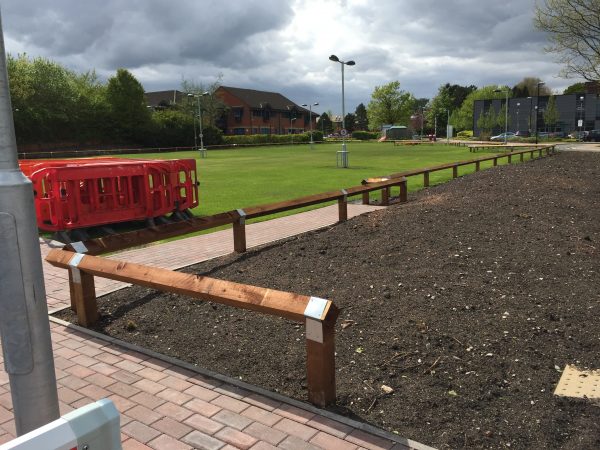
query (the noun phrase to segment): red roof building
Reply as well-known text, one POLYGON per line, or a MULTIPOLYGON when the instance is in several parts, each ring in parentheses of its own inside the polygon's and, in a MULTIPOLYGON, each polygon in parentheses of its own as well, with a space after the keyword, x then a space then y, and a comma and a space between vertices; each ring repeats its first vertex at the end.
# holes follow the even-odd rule
POLYGON ((319 115, 300 106, 278 93, 230 87, 221 86, 216 90, 214 95, 220 99, 226 107, 225 111, 220 121, 217 125, 228 135, 273 134, 293 134, 302 133, 310 130, 310 124, 312 120, 312 129, 316 130, 316 119, 319 115))

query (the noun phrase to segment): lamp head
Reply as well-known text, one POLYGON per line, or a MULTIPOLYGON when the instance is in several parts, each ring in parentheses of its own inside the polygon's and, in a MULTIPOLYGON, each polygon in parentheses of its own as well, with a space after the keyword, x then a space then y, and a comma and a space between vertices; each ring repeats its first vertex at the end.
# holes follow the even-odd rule
POLYGON ((339 58, 335 55, 331 55, 329 58, 329 60, 336 62, 339 62, 339 58))
POLYGON ((318 106, 319 104, 320 103, 317 102, 313 103, 313 106, 318 106))
POLYGON ((345 64, 349 66, 354 66, 356 64, 355 61, 352 60, 345 63, 345 64))

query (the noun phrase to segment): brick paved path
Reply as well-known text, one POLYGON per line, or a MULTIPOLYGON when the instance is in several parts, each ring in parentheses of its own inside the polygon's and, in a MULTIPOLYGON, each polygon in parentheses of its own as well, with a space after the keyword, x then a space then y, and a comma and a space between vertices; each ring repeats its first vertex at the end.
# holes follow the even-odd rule
MULTIPOLYGON (((52 319, 51 326, 61 414, 103 398, 111 398, 120 412, 123 446, 125 450, 149 449, 162 450, 191 449, 241 449, 264 450, 277 448, 286 449, 384 449, 429 448, 417 443, 397 438, 343 418, 334 421, 335 416, 273 394, 259 394, 255 388, 241 389, 238 383, 221 376, 211 377, 203 375, 182 363, 143 351, 136 351, 120 345, 109 338, 96 337, 52 319)), ((121 253, 118 258, 169 268, 181 267, 231 252, 233 246, 230 230, 121 253)), ((334 223, 338 219, 336 206, 247 226, 249 246, 254 246, 334 223)), ((49 307, 54 308, 68 305, 68 288, 66 272, 44 265, 49 307)), ((15 433, 7 373, 0 369, 0 443, 13 439, 15 433)), ((375 208, 349 204, 349 215, 356 215, 375 208)), ((120 287, 111 283, 101 284, 97 278, 98 295, 120 287)), ((44 244, 41 251, 47 252, 48 246, 44 244)))

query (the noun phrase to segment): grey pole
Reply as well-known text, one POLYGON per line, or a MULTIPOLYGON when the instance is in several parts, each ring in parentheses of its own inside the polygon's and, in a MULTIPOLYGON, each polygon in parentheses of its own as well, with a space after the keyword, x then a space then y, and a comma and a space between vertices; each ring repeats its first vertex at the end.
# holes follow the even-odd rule
POLYGON ((506 89, 506 94, 505 113, 505 133, 504 140, 505 146, 507 143, 508 121, 508 107, 509 109, 508 89, 506 89))
POLYGON ((305 107, 308 106, 309 108, 309 115, 310 135, 310 141, 311 151, 313 148, 314 142, 313 138, 312 121, 312 106, 318 106, 319 104, 320 103, 316 102, 312 104, 302 104, 301 106, 305 107))
MULTIPOLYGON (((329 60, 340 63, 341 64, 342 86, 342 128, 345 133, 345 97, 344 74, 344 65, 354 66, 356 64, 354 60, 348 61, 342 61, 335 55, 330 55, 329 60)), ((346 135, 342 134, 342 149, 340 153, 341 157, 341 167, 348 168, 348 154, 346 146, 345 136, 346 135)))
POLYGON ((202 112, 200 100, 201 96, 206 96, 210 94, 207 90, 200 95, 197 96, 198 109, 199 113, 199 118, 200 140, 200 146, 201 144, 200 150, 201 156, 204 157, 206 156, 206 151, 204 147, 203 140, 203 127, 202 112))
POLYGON ((17 159, 17 151, 9 89, 4 42, 0 20, 0 256, 0 328, 5 368, 9 378, 17 436, 25 434, 60 417, 47 305, 31 182, 20 171, 17 159))

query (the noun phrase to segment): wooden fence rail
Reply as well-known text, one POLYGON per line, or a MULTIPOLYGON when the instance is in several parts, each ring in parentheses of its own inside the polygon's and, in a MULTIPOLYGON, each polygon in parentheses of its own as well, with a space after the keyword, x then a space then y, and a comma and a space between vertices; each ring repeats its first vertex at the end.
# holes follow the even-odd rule
POLYGON ((537 152, 541 158, 545 151, 547 156, 555 152, 555 145, 539 145, 519 151, 514 151, 468 160, 455 162, 392 174, 381 178, 384 181, 369 183, 344 189, 317 194, 280 202, 240 209, 202 218, 195 218, 181 222, 161 225, 151 228, 94 239, 67 245, 65 249, 93 255, 103 254, 125 249, 224 225, 233 225, 234 247, 235 252, 245 252, 247 247, 245 228, 246 220, 313 205, 337 200, 339 211, 339 222, 347 221, 347 197, 362 195, 363 204, 369 204, 369 193, 381 190, 381 204, 386 205, 390 202, 390 189, 395 186, 400 186, 399 202, 407 201, 407 177, 416 176, 423 176, 423 185, 428 188, 431 172, 452 169, 454 178, 458 177, 458 167, 474 164, 476 171, 480 170, 481 162, 492 161, 495 167, 501 158, 507 158, 508 163, 512 162, 512 155, 519 155, 522 162, 524 154, 530 153, 532 159, 537 152))
POLYGON ((310 402, 319 406, 324 406, 335 402, 335 350, 334 327, 339 311, 332 301, 324 299, 231 282, 217 279, 121 261, 112 260, 53 248, 46 257, 46 261, 56 267, 67 269, 72 276, 70 286, 75 299, 77 317, 80 325, 88 327, 96 322, 99 316, 94 287, 94 277, 96 276, 147 287, 165 292, 169 292, 280 317, 306 324, 307 374, 308 396, 310 402))

